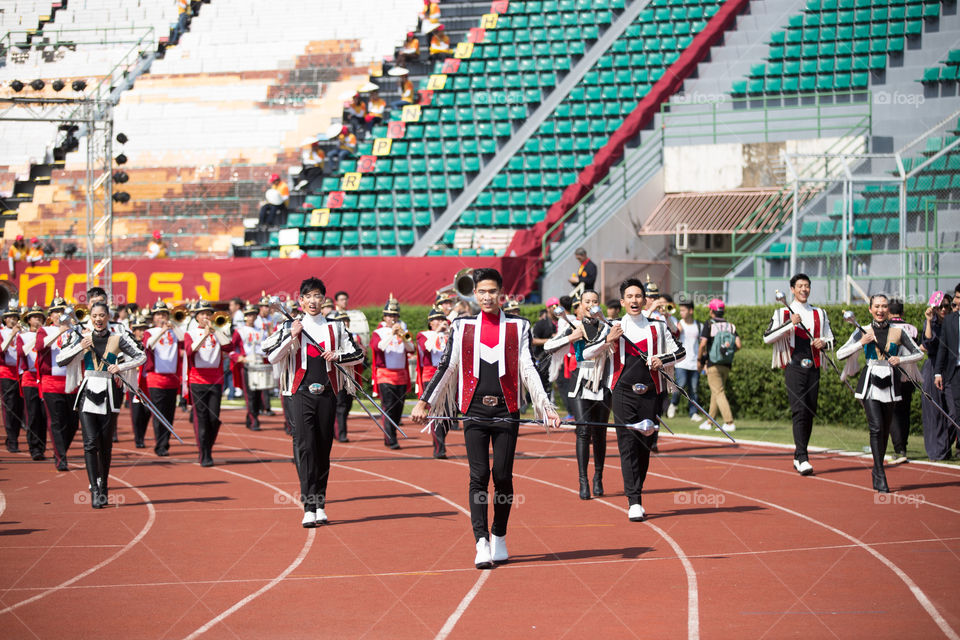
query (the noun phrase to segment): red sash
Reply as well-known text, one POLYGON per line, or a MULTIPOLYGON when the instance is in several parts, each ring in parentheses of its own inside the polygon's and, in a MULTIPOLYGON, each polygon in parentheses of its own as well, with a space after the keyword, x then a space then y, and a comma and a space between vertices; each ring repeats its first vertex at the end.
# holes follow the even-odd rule
MULTIPOLYGON (((502 347, 505 359, 505 374, 499 378, 501 389, 509 412, 518 412, 519 380, 519 332, 517 323, 508 322, 505 334, 505 343, 502 347)), ((462 384, 461 413, 465 414, 469 408, 479 381, 473 370, 474 362, 474 346, 477 327, 475 323, 466 323, 463 328, 461 348, 461 378, 462 384)))

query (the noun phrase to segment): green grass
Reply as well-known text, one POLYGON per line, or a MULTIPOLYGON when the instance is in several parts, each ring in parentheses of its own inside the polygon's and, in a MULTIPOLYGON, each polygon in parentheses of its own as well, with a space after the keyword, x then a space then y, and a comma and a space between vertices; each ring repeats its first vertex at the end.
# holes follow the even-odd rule
MULTIPOLYGON (((846 451, 863 453, 865 447, 869 447, 869 433, 864 430, 829 424, 818 424, 814 423, 810 444, 811 447, 820 447, 836 451, 846 451)), ((736 431, 731 435, 738 440, 746 440, 793 445, 792 424, 787 421, 770 421, 747 419, 735 421, 736 431)), ((691 421, 684 410, 681 416, 680 411, 674 419, 664 419, 669 427, 678 434, 697 435, 712 435, 723 438, 718 431, 704 431, 699 429, 699 423, 691 421)), ((910 460, 928 460, 923 445, 923 435, 911 433, 908 439, 907 453, 910 460)), ((960 459, 947 462, 960 466, 960 459)), ((892 445, 888 443, 888 455, 892 453, 892 445)))

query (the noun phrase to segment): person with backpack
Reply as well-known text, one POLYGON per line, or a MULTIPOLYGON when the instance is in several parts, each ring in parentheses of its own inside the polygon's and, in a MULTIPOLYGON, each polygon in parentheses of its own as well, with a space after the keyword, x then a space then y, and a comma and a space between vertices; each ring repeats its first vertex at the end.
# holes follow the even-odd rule
MULTIPOLYGON (((694 318, 694 304, 690 301, 682 301, 678 306, 682 317, 677 324, 679 331, 677 338, 687 354, 685 358, 676 364, 675 377, 677 384, 684 388, 695 402, 699 402, 697 390, 699 381, 697 354, 700 337, 704 324, 694 318)), ((667 411, 667 418, 675 417, 680 400, 680 389, 674 389, 667 411)), ((702 417, 693 404, 689 404, 689 412, 690 420, 696 422, 701 421, 702 417)), ((707 430, 711 428, 708 421, 699 428, 707 430)))
POLYGON ((772 368, 783 368, 785 383, 792 415, 793 437, 795 442, 794 467, 799 474, 805 476, 814 473, 808 455, 808 445, 812 432, 814 418, 818 410, 818 402, 821 367, 826 364, 822 352, 834 349, 834 338, 825 310, 810 305, 808 300, 811 292, 810 277, 803 273, 798 273, 791 278, 789 287, 794 299, 788 307, 784 306, 777 308, 763 337, 764 342, 773 346, 772 368))
POLYGON ((708 303, 710 319, 704 324, 700 338, 698 357, 699 364, 698 371, 706 370, 707 379, 711 394, 709 414, 714 415, 718 406, 724 420, 723 429, 728 432, 735 431, 734 418, 725 391, 725 387, 736 351, 741 348, 741 341, 734 324, 724 320, 725 304, 721 299, 715 298, 708 303))

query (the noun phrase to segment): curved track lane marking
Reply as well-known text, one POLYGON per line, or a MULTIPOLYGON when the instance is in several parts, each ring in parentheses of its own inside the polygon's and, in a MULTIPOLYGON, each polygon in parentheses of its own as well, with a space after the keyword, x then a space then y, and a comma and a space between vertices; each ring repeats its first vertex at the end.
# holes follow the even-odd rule
MULTIPOLYGON (((491 571, 481 571, 480 575, 474 584, 445 622, 443 626, 437 634, 434 640, 443 640, 447 638, 491 574, 491 571)), ((411 487, 440 500, 452 506, 469 518, 471 512, 449 499, 418 485, 393 477, 333 462, 332 466, 370 475, 378 478, 393 481, 411 487)))
POLYGON ((140 542, 156 521, 156 509, 146 494, 138 488, 123 479, 112 474, 108 477, 127 486, 139 495, 148 509, 148 517, 147 521, 139 533, 122 548, 101 562, 54 587, 48 589, 27 599, 0 610, 0 615, 10 612, 25 605, 33 602, 65 588, 90 575, 118 558, 127 552, 140 542))
MULTIPOLYGON (((243 598, 230 607, 213 618, 190 634, 185 638, 190 639, 198 637, 252 601, 271 589, 279 583, 302 563, 311 548, 316 536, 316 528, 311 528, 308 532, 305 542, 298 556, 281 573, 259 589, 243 598)), ((267 482, 251 476, 219 467, 213 467, 219 471, 255 482, 286 496, 295 505, 298 501, 291 494, 267 482)))
POLYGON ((5 495, 1 489, 0 492, 0 515, 1 517, 6 508, 6 502, 5 495))
MULTIPOLYGON (((699 640, 699 601, 696 574, 686 555, 676 541, 660 528, 647 522, 646 524, 665 540, 671 547, 684 568, 687 580, 688 590, 688 608, 687 623, 689 640, 699 640)), ((571 493, 576 494, 576 491, 548 481, 522 474, 514 473, 515 477, 527 479, 571 493)), ((622 508, 603 500, 596 501, 623 513, 627 512, 622 508)), ((459 466, 468 467, 468 464, 452 460, 444 460, 443 462, 459 466)), ((374 451, 378 450, 361 447, 354 447, 361 450, 374 451)), ((408 457, 419 457, 412 454, 399 454, 408 457)), ((438 639, 447 637, 438 635, 438 639)), ((425 489, 420 488, 428 493, 432 493, 425 489)), ((471 593, 467 595, 472 599, 471 593)))

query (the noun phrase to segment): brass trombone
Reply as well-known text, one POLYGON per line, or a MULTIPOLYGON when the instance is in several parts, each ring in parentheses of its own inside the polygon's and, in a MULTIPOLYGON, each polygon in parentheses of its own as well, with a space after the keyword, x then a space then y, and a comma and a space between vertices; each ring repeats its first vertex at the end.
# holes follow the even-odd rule
POLYGON ((224 331, 230 327, 232 321, 230 313, 225 311, 216 311, 211 318, 211 323, 217 331, 224 331))
POLYGON ((89 314, 89 306, 80 304, 73 308, 74 315, 78 324, 83 323, 89 314))
POLYGON ((174 307, 171 311, 171 317, 173 324, 178 325, 183 324, 187 320, 188 316, 188 310, 186 306, 181 304, 174 307))

